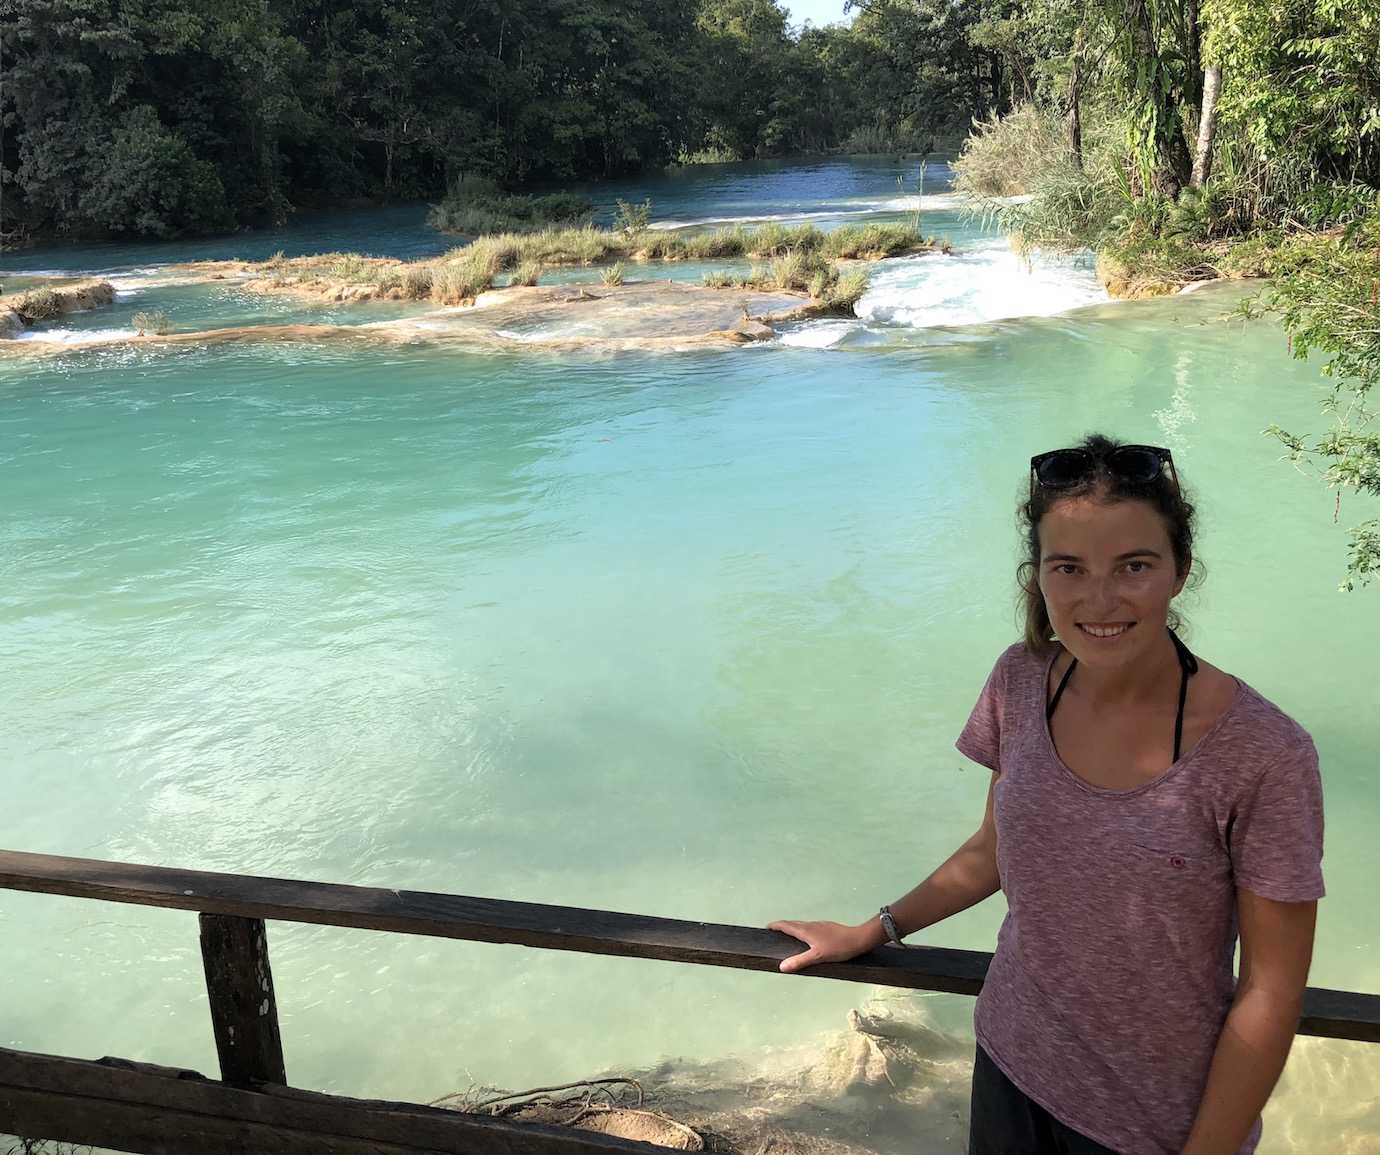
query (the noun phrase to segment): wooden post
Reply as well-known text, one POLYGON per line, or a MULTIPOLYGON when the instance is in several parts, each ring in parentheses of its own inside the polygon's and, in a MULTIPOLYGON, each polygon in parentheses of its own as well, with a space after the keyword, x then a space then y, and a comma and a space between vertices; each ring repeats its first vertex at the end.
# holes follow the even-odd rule
POLYGON ((243 1086, 255 1083, 287 1084, 267 946, 265 921, 241 916, 200 913, 200 938, 213 1028, 223 1082, 243 1086))

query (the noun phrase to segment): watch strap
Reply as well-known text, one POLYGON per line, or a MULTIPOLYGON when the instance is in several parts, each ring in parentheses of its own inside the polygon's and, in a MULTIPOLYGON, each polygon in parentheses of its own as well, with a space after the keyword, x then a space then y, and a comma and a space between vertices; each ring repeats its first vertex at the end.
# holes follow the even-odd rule
POLYGON ((880 909, 879 917, 890 942, 895 945, 900 946, 904 945, 899 934, 893 917, 888 906, 883 905, 880 909))

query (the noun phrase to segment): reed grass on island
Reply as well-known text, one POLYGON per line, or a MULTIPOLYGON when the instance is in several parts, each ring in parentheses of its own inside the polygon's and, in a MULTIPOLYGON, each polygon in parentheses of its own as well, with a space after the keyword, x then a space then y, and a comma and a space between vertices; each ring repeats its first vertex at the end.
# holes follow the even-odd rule
POLYGON ((407 262, 338 252, 290 259, 279 253, 259 265, 272 287, 358 287, 365 293, 451 305, 467 303, 492 286, 501 274, 509 273, 508 285, 535 285, 546 268, 577 265, 610 265, 601 277, 608 286, 622 284, 628 262, 735 259, 763 262, 748 276, 708 275, 704 283, 711 286, 746 285, 808 293, 815 300, 843 303, 847 293, 865 284, 865 274, 841 274, 832 262, 839 260, 872 260, 901 255, 949 249, 948 243, 925 237, 918 229, 906 223, 864 223, 845 225, 827 234, 811 224, 793 225, 769 222, 754 228, 737 225, 683 235, 648 231, 636 234, 587 226, 485 235, 429 261, 407 262))
POLYGON ((765 263, 753 264, 746 274, 737 274, 726 271, 714 271, 705 274, 701 283, 710 288, 746 288, 762 291, 785 291, 806 293, 822 312, 849 313, 866 290, 870 277, 864 269, 842 270, 839 265, 816 251, 791 250, 765 263))

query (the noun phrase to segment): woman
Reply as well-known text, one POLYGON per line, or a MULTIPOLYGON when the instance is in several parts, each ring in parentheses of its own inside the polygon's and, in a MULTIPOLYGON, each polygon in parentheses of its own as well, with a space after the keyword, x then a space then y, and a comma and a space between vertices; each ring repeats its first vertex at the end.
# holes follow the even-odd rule
POLYGON ((1191 654, 1177 638, 1170 606, 1192 569, 1193 508, 1181 491, 1169 451, 1093 436, 1079 446, 1033 457, 1029 500, 1022 507, 1028 554, 1021 567, 1026 625, 1024 641, 1001 654, 956 745, 960 752, 994 772, 980 829, 923 883, 865 924, 781 921, 769 924, 809 946, 781 963, 782 972, 852 957, 936 923, 1002 890, 1009 906, 977 1005, 969 1155, 1112 1152, 1128 1155, 1235 1155, 1256 1149, 1260 1114, 1291 1048, 1311 958, 1317 899, 1322 898, 1322 799, 1316 752, 1307 731, 1248 685, 1191 654), (1239 983, 1231 972, 1238 927, 1242 953, 1239 983))

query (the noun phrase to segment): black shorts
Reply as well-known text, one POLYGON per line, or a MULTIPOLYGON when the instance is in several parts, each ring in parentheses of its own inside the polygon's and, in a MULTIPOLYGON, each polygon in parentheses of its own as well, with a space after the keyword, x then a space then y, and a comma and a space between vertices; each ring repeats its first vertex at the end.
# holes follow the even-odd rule
POLYGON ((1055 1119, 1011 1082, 979 1045, 976 1049, 972 1087, 968 1155, 1117 1155, 1113 1150, 1090 1139, 1055 1119))

